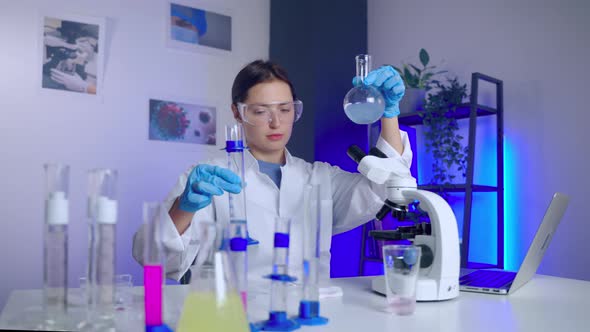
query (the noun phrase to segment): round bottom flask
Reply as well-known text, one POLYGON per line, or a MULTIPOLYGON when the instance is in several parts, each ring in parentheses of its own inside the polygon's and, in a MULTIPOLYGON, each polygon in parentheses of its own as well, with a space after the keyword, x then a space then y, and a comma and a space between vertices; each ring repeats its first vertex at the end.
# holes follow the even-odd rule
POLYGON ((370 55, 359 55, 355 57, 356 61, 356 74, 361 83, 349 90, 344 99, 343 104, 345 113, 350 120, 358 124, 370 124, 375 122, 380 119, 383 114, 385 107, 385 102, 381 92, 372 86, 364 85, 363 81, 368 74, 371 68, 371 59, 370 55))

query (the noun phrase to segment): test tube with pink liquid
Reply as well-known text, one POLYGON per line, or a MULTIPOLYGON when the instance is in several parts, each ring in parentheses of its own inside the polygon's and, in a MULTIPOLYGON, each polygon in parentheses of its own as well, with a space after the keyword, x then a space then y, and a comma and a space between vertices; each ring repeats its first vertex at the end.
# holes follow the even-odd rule
POLYGON ((164 275, 163 264, 162 230, 161 225, 163 209, 161 205, 156 202, 145 202, 143 208, 143 220, 144 224, 142 229, 145 241, 143 256, 144 272, 144 299, 145 321, 146 331, 156 330, 161 331, 171 330, 163 324, 163 309, 162 302, 163 280, 164 275))

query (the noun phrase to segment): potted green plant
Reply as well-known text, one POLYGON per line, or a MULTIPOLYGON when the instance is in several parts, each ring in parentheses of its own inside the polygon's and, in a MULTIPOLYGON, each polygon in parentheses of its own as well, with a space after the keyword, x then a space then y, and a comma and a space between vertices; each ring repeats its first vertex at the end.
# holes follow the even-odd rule
POLYGON ((420 114, 423 118, 425 137, 425 144, 427 153, 432 152, 433 161, 432 168, 433 177, 430 183, 434 185, 445 185, 453 183, 458 174, 465 178, 467 162, 467 155, 468 147, 464 147, 462 142, 463 137, 457 133, 459 128, 456 118, 452 115, 467 96, 467 84, 461 84, 456 77, 448 80, 447 84, 434 80, 432 84, 432 89, 427 98, 425 105, 424 112, 420 114))
POLYGON ((447 71, 441 71, 435 72, 434 70, 437 66, 429 65, 430 57, 427 51, 423 47, 419 52, 419 58, 421 67, 413 64, 403 64, 402 68, 394 67, 400 74, 406 86, 406 92, 400 103, 400 112, 403 114, 423 109, 426 94, 431 88, 434 76, 445 72, 447 71))

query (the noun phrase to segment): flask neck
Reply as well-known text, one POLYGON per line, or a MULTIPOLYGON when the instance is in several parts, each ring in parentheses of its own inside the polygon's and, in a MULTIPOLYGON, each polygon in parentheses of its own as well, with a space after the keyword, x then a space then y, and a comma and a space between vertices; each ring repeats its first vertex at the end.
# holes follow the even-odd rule
POLYGON ((369 55, 359 55, 355 57, 356 61, 356 76, 363 80, 366 78, 371 69, 371 56, 369 55))

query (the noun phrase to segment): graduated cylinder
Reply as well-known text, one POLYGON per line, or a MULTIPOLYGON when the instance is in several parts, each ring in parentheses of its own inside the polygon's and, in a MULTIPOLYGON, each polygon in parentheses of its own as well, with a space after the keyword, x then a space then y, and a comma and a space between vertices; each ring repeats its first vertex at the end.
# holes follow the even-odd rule
POLYGON ((45 211, 44 234, 44 299, 43 303, 45 311, 49 313, 62 312, 66 310, 67 298, 67 293, 68 249, 67 244, 68 240, 69 206, 68 194, 69 180, 69 166, 57 164, 44 164, 46 181, 45 192, 45 211))
POLYGON ((162 239, 162 230, 161 221, 164 220, 161 215, 164 211, 158 202, 146 202, 143 206, 143 229, 145 242, 143 254, 144 274, 144 302, 145 322, 146 330, 163 324, 162 315, 163 308, 162 303, 163 277, 164 277, 163 261, 164 257, 162 239))
POLYGON ((89 259, 87 280, 88 284, 88 291, 89 309, 94 315, 90 317, 101 319, 112 318, 114 308, 115 292, 114 280, 115 276, 116 230, 118 203, 116 197, 117 171, 110 169, 96 169, 90 171, 88 175, 88 215, 90 219, 89 226, 89 259))
MULTIPOLYGON (((237 194, 228 192, 229 198, 229 205, 230 223, 228 227, 229 245, 229 256, 236 271, 237 287, 241 297, 245 309, 247 302, 247 252, 248 238, 246 208, 246 197, 245 190, 243 189, 237 194)), ((245 141, 243 129, 241 124, 226 125, 226 146, 228 169, 240 177, 242 185, 245 183, 245 176, 244 157, 245 141)))
POLYGON ((320 307, 319 300, 319 275, 320 253, 321 220, 322 216, 321 210, 320 187, 317 185, 311 185, 307 184, 304 190, 304 200, 303 237, 303 295, 299 307, 299 311, 298 322, 303 325, 323 325, 327 323, 327 319, 319 316, 320 307))

